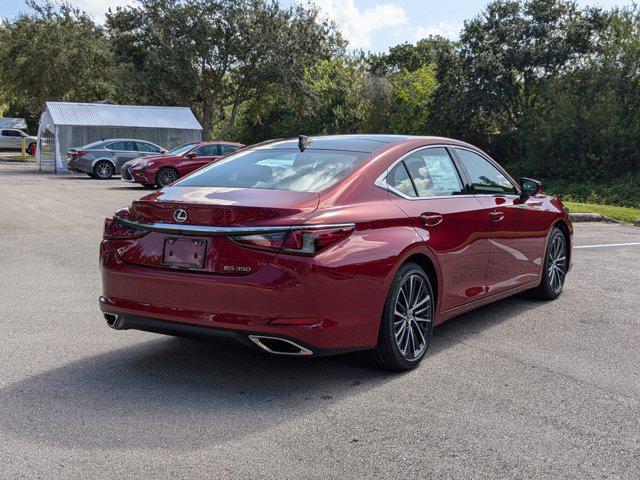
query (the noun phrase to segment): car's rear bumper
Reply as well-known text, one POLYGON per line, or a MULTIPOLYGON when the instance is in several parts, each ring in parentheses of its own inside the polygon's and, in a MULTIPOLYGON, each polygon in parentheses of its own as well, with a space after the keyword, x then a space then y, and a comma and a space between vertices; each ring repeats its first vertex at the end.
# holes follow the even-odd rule
POLYGON ((101 267, 103 290, 100 305, 102 312, 137 318, 147 318, 143 324, 132 320, 129 328, 154 331, 154 321, 164 333, 177 334, 187 329, 196 336, 208 336, 216 330, 229 331, 245 340, 251 335, 260 335, 291 340, 317 354, 323 354, 370 348, 376 344, 380 315, 384 294, 379 303, 361 292, 376 295, 371 282, 358 276, 349 278, 331 277, 318 273, 308 272, 300 277, 272 263, 250 275, 218 275, 128 264, 121 259, 114 250, 106 251, 102 248, 101 267), (361 299, 354 298, 351 292, 360 292, 361 299))
POLYGON ((67 169, 73 172, 78 173, 93 173, 93 169, 90 165, 88 166, 85 165, 79 162, 67 161, 67 169))
POLYGON ((105 312, 105 319, 108 326, 117 330, 136 330, 179 337, 215 341, 223 340, 232 341, 249 348, 259 349, 275 354, 291 356, 326 356, 362 350, 369 347, 357 347, 332 349, 322 348, 303 342, 296 338, 282 334, 274 335, 256 331, 251 332, 231 329, 210 327, 130 314, 115 314, 111 312, 105 312), (284 343, 265 343, 271 340, 276 340, 284 343))

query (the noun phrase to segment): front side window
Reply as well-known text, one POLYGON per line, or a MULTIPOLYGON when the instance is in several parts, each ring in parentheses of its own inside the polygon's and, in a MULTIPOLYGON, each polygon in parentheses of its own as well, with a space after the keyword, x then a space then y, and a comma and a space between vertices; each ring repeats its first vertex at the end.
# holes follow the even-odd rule
POLYGON ((464 193, 464 188, 454 164, 445 148, 438 147, 436 148, 428 148, 416 151, 408 156, 403 160, 419 196, 425 197, 449 196, 464 193))
POLYGON ((471 151, 464 149, 455 149, 458 155, 462 164, 469 175, 475 193, 480 194, 517 194, 517 190, 511 182, 493 165, 486 159, 480 155, 471 151))
POLYGON ((218 146, 214 144, 208 144, 210 145, 205 145, 200 147, 193 151, 195 152, 197 156, 202 157, 218 156, 218 146))
POLYGON ((19 131, 11 130, 5 130, 2 132, 3 136, 16 137, 20 137, 22 136, 20 132, 19 131))
POLYGON ((173 186, 186 187, 196 186, 202 187, 254 188, 259 189, 287 190, 307 192, 318 192, 331 186, 345 177, 364 160, 370 155, 366 153, 331 150, 317 150, 309 149, 302 152, 296 149, 273 149, 269 148, 245 151, 234 154, 199 171, 195 174, 178 182, 173 186))

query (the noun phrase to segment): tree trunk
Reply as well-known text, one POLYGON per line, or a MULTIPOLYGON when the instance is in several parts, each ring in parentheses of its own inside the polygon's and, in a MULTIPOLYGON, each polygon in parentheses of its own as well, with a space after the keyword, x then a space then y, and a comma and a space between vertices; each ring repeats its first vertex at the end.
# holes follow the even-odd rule
POLYGON ((239 104, 240 103, 237 97, 234 102, 230 116, 226 126, 219 132, 218 137, 219 140, 225 140, 225 136, 232 130, 235 120, 237 116, 239 104))
POLYGON ((211 137, 212 126, 213 122, 212 120, 213 112, 213 107, 210 100, 206 99, 207 100, 203 100, 202 109, 202 124, 203 128, 202 137, 203 141, 209 141, 211 137))

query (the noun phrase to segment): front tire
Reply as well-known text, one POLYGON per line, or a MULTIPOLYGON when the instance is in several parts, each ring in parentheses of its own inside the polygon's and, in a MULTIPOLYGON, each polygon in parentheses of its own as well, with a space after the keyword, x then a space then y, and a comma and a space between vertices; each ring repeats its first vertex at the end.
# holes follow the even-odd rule
POLYGON ((543 300, 554 300, 561 294, 563 287, 568 265, 568 248, 566 239, 563 233, 558 227, 554 227, 551 232, 545 254, 543 273, 541 281, 538 287, 531 291, 532 295, 536 298, 543 300))
POLYGON ((95 164, 93 171, 94 177, 103 180, 107 180, 111 178, 114 174, 115 170, 113 166, 110 162, 106 161, 100 161, 95 164))
POLYGON ((156 175, 157 186, 160 188, 164 187, 172 183, 178 179, 178 173, 172 168, 161 168, 156 175))
POLYGON ((370 359, 379 366, 385 369, 395 371, 405 371, 415 368, 423 359, 431 340, 433 326, 434 308, 433 290, 429 280, 423 269, 414 263, 407 263, 402 266, 397 273, 387 296, 382 316, 377 347, 369 352, 370 359))

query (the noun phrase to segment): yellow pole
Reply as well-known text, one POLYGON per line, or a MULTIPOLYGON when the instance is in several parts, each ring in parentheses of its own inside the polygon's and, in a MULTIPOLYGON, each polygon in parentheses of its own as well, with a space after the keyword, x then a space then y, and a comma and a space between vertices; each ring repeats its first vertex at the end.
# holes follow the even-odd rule
POLYGON ((26 139, 23 138, 22 141, 21 156, 22 160, 25 160, 26 158, 26 139))

